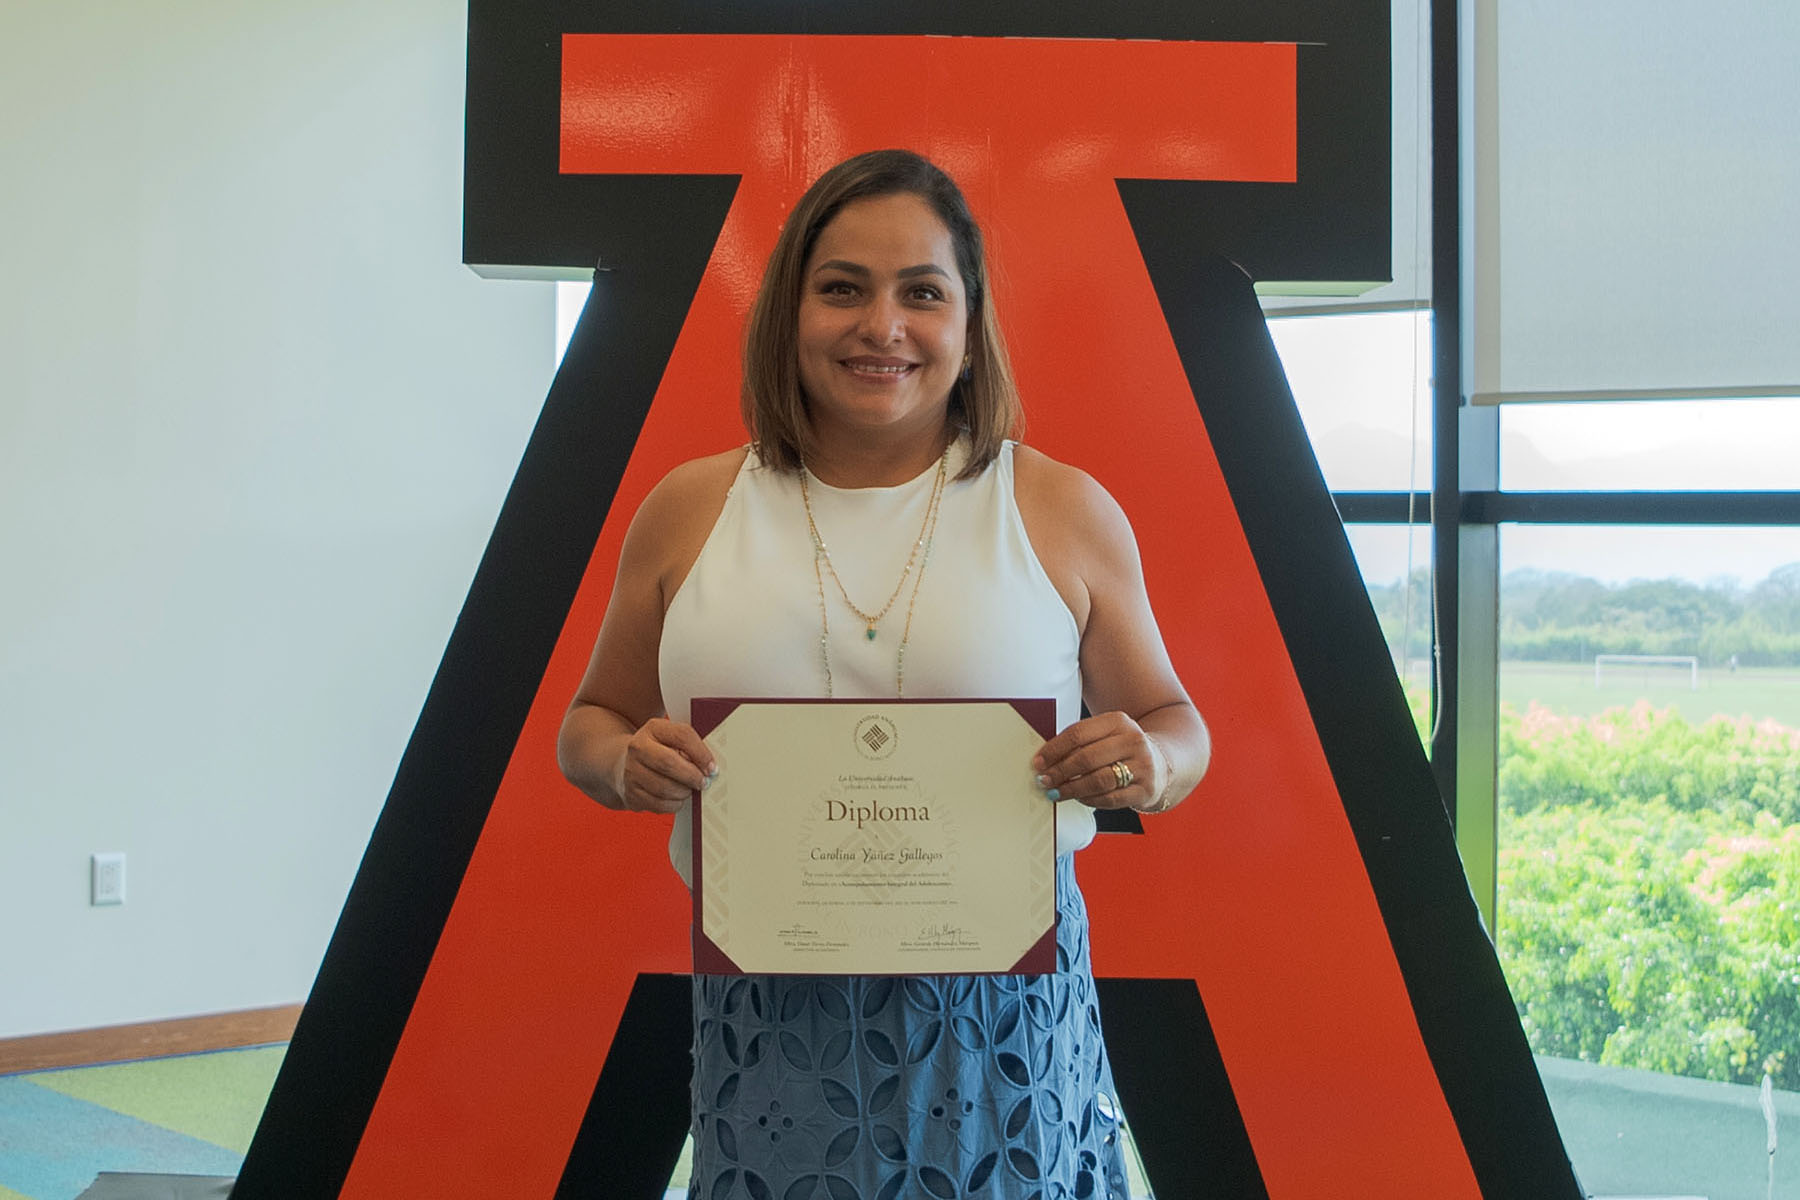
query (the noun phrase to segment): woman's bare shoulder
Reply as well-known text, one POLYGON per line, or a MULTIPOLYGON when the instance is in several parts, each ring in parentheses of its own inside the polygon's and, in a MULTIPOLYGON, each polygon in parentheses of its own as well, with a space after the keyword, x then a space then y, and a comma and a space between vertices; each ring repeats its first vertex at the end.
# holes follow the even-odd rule
POLYGON ((1109 536, 1118 532, 1124 519, 1123 511, 1107 490, 1086 471, 1055 459, 1029 446, 1019 444, 1014 447, 1015 497, 1028 524, 1036 517, 1054 522, 1070 533, 1096 533, 1109 536))
POLYGON ((1074 617, 1078 630, 1086 631, 1097 585, 1103 587, 1122 570, 1129 576, 1135 571, 1135 541, 1122 509, 1102 485, 1084 470, 1058 461, 1034 449, 1019 444, 1014 450, 1014 496, 1027 536, 1043 568, 1074 617))
POLYGON ((741 446, 731 450, 686 461, 671 469, 651 490, 641 505, 634 524, 679 525, 703 518, 710 528, 748 454, 748 447, 741 446))
POLYGON ((750 449, 746 446, 740 446, 730 450, 689 460, 671 469, 653 489, 650 495, 662 503, 676 503, 700 501, 715 495, 722 500, 747 458, 750 449))
POLYGON ((665 580, 684 575, 720 514, 733 483, 749 452, 746 446, 690 460, 673 468, 651 489, 632 518, 622 551, 622 565, 643 565, 665 580))

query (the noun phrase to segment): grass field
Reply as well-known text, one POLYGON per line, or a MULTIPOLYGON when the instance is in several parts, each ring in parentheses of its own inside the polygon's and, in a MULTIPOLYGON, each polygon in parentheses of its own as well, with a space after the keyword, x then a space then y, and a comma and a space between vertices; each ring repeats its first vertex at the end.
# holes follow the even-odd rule
POLYGON ((1500 699, 1522 712, 1534 701, 1559 713, 1584 716, 1646 700, 1658 709, 1672 707, 1690 722, 1699 723, 1717 715, 1773 720, 1789 728, 1800 728, 1800 670, 1789 668, 1741 668, 1736 671, 1700 669, 1697 689, 1691 688, 1687 667, 1606 665, 1601 684, 1596 688, 1592 663, 1501 662, 1500 667, 1500 699))

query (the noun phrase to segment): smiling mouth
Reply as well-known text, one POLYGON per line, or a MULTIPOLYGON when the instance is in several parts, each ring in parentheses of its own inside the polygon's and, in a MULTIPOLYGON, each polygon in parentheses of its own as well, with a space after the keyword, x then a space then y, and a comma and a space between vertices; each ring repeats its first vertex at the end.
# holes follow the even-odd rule
POLYGON ((851 360, 840 360, 842 365, 855 374, 876 377, 891 377, 906 374, 915 368, 916 364, 906 363, 888 363, 851 360))

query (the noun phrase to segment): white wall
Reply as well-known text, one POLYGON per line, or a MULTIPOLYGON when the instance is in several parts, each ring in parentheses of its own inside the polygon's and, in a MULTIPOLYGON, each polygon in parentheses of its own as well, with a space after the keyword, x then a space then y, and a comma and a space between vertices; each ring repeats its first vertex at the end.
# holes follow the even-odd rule
POLYGON ((0 10, 0 1037, 297 1002, 304 998, 551 376, 552 285, 480 280, 459 264, 465 8, 452 0, 163 0, 9 0, 0 10), (128 903, 116 909, 88 906, 88 854, 102 849, 128 854, 128 903))

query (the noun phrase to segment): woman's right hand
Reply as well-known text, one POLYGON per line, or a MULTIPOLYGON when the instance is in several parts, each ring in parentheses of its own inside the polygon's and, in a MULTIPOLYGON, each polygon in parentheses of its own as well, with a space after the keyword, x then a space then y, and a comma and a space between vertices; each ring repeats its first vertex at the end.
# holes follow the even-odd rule
POLYGON ((672 813, 691 797, 693 791, 707 787, 717 772, 716 757, 691 725, 660 717, 650 719, 630 736, 614 770, 613 790, 625 810, 672 813))
POLYGON ((740 449, 683 464, 656 485, 635 514, 625 535, 611 597, 584 676, 564 716, 557 743, 557 762, 567 780, 607 808, 672 813, 716 771, 716 758, 690 725, 669 719, 660 684, 659 650, 668 600, 680 586, 715 523, 748 450, 740 449))

